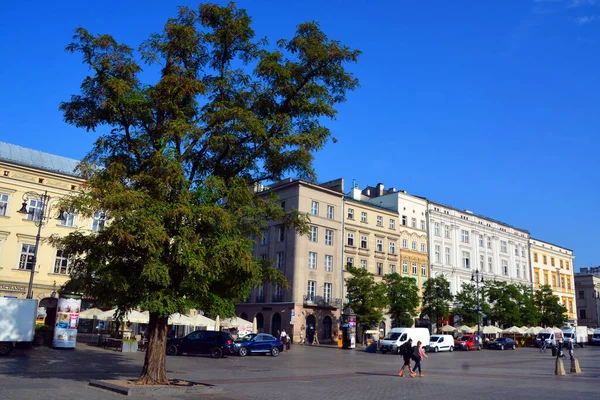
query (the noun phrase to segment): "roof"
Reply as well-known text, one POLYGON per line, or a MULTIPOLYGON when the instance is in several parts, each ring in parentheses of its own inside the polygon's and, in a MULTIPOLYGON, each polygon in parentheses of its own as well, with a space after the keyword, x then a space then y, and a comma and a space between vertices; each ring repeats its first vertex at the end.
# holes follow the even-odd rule
POLYGON ((23 166, 30 167, 57 173, 78 177, 79 175, 75 170, 80 161, 27 148, 3 142, 0 142, 0 161, 7 162, 23 166))
POLYGON ((530 241, 531 240, 547 244, 557 247, 561 249, 573 252, 573 250, 569 248, 544 240, 532 237, 530 237, 530 241))

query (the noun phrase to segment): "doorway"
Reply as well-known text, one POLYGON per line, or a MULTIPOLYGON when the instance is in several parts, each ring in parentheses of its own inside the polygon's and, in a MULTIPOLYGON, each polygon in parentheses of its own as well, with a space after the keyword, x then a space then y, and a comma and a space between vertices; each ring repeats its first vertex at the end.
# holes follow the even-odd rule
POLYGON ((277 338, 279 338, 278 331, 281 332, 282 327, 281 322, 281 316, 278 312, 274 313, 272 317, 271 330, 271 334, 277 338))
POLYGON ((331 339, 332 337, 332 320, 330 316, 326 316, 323 320, 322 333, 322 338, 325 339, 331 339))
POLYGON ((315 334, 317 333, 316 328, 316 319, 314 315, 311 314, 306 317, 306 337, 308 341, 309 344, 312 344, 314 339, 315 334))

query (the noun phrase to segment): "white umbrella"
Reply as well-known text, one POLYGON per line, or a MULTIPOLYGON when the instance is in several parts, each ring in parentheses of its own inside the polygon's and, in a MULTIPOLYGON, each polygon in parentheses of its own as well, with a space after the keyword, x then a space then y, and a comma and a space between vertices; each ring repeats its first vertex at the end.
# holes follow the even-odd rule
POLYGON ((149 323, 149 311, 141 312, 134 310, 132 310, 126 314, 123 319, 125 321, 131 323, 140 323, 145 324, 149 323))
POLYGON ((529 327, 524 333, 528 335, 537 335, 542 328, 538 327, 529 327))
POLYGON ((103 320, 105 321, 114 319, 115 313, 119 310, 115 309, 110 309, 112 310, 105 311, 97 315, 97 319, 99 320, 103 320))
POLYGON ((485 334, 496 334, 502 331, 502 330, 494 326, 484 326, 482 330, 482 333, 485 334))
POLYGON ((471 328, 465 325, 461 326, 457 326, 456 329, 464 333, 469 333, 467 334, 474 333, 474 332, 471 328))
POLYGON ((217 315, 215 321, 215 331, 219 331, 221 327, 220 319, 219 315, 217 315))
POLYGON ((215 325, 216 321, 202 315, 198 314, 190 318, 193 320, 193 326, 198 327, 204 327, 208 330, 215 330, 215 325))
POLYGON ((170 315, 168 321, 168 325, 178 325, 191 326, 195 326, 194 324, 194 320, 191 318, 185 315, 178 313, 177 313, 170 315))
POLYGON ((504 334, 521 334, 523 333, 519 327, 513 326, 512 327, 505 329, 501 332, 504 334))
POLYGON ((79 313, 79 318, 82 319, 97 319, 99 315, 103 313, 103 310, 102 310, 98 308, 90 308, 92 309, 85 310, 79 313))
POLYGON ((457 330, 456 328, 450 325, 444 325, 441 329, 442 332, 453 332, 457 330))
POLYGON ((253 323, 237 317, 232 317, 234 318, 224 319, 220 325, 226 328, 233 328, 248 327, 251 329, 253 325, 253 323))

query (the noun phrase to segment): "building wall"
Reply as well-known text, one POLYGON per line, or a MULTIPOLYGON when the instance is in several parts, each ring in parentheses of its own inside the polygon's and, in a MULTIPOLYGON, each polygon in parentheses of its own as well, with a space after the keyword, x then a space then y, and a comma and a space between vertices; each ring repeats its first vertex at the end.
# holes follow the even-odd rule
POLYGON ((568 319, 577 321, 574 287, 575 283, 574 272, 574 256, 572 250, 539 240, 539 239, 530 238, 530 255, 531 259, 533 288, 538 289, 543 285, 550 285, 554 294, 558 297, 560 303, 566 307, 568 311, 568 319))
MULTIPOLYGON (((38 229, 34 221, 28 220, 26 215, 17 212, 21 207, 25 193, 31 191, 42 194, 47 190, 52 199, 58 199, 74 195, 84 181, 72 176, 2 161, 0 165, 0 199, 8 199, 7 205, 0 210, 0 296, 10 295, 20 297, 26 297, 31 269, 26 269, 25 257, 22 253, 23 245, 34 246, 38 229)), ((64 283, 69 279, 66 270, 58 268, 55 273, 55 265, 57 250, 44 241, 52 235, 63 236, 78 229, 90 231, 92 221, 75 217, 75 227, 62 226, 57 217, 59 210, 53 206, 47 213, 50 217, 41 228, 41 241, 39 248, 35 268, 33 290, 34 298, 40 299, 49 296, 53 291, 57 292, 64 283)), ((49 206, 56 204, 51 199, 49 206)))
POLYGON ((438 203, 430 202, 428 206, 428 215, 431 276, 434 277, 443 274, 450 282, 450 290, 454 296, 461 290, 462 284, 470 282, 473 272, 479 270, 485 280, 497 280, 512 283, 530 284, 531 280, 529 262, 528 240, 529 232, 474 214, 468 210, 460 210, 438 203))
POLYGON ((593 328, 600 327, 600 267, 596 267, 591 269, 586 268, 582 268, 580 272, 575 274, 574 278, 575 282, 575 292, 577 316, 577 324, 593 328), (591 271, 596 270, 596 272, 591 271))

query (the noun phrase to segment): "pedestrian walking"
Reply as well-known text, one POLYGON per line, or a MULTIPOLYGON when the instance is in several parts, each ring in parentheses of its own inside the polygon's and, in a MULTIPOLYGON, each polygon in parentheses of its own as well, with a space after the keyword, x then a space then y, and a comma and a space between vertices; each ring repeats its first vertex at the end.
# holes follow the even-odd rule
POLYGON ((420 375, 420 377, 424 377, 424 373, 423 375, 421 368, 421 363, 423 358, 428 358, 423 348, 422 347, 422 342, 418 340, 417 345, 415 350, 414 348, 413 357, 415 364, 411 373, 411 378, 413 378, 416 374, 417 368, 420 375))
POLYGON ((286 337, 286 351, 289 351, 290 350, 291 340, 290 336, 288 334, 286 337))
POLYGON ((313 343, 311 344, 315 345, 319 345, 320 343, 319 344, 318 334, 316 333, 314 334, 313 343))
POLYGON ((404 362, 400 371, 398 375, 401 377, 405 376, 404 375, 404 370, 408 365, 409 372, 412 376, 412 371, 410 366, 412 349, 412 339, 410 339, 400 346, 399 351, 400 354, 403 358, 404 362))
POLYGON ((285 346, 287 342, 287 335, 284 328, 283 330, 282 328, 281 334, 280 332, 279 338, 283 345, 285 346))

